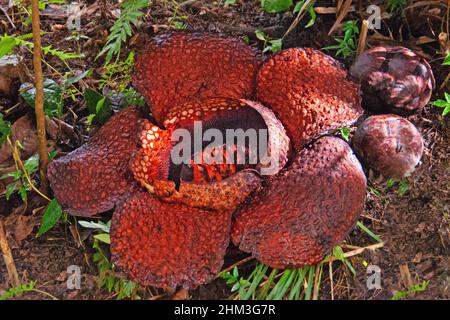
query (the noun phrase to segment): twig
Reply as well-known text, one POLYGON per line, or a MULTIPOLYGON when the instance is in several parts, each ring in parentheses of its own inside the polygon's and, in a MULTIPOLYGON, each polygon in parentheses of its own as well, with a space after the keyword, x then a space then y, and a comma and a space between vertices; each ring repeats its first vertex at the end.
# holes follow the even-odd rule
POLYGON ((22 171, 30 187, 38 194, 45 199, 50 202, 52 200, 34 186, 34 184, 31 179, 31 178, 22 161, 16 145, 13 145, 9 137, 8 136, 7 140, 12 150, 13 159, 14 159, 16 167, 22 171))
POLYGON ((39 5, 39 0, 32 0, 32 27, 34 47, 33 50, 33 63, 35 75, 35 86, 36 90, 35 109, 37 126, 39 159, 40 187, 40 191, 44 194, 48 194, 48 183, 46 174, 48 162, 48 155, 45 123, 44 102, 44 97, 43 78, 41 58, 41 33, 40 28, 39 5))
POLYGON ((255 258, 251 256, 246 258, 245 258, 242 260, 241 260, 225 269, 220 272, 221 273, 229 272, 230 271, 234 269, 234 267, 236 267, 245 263, 254 259, 255 258))
POLYGON ((317 266, 314 277, 314 283, 312 300, 318 300, 319 293, 320 287, 321 275, 322 269, 322 265, 318 266, 317 266))
POLYGON ((365 50, 367 39, 368 29, 369 25, 368 20, 363 20, 362 22, 360 35, 358 45, 357 52, 357 56, 358 56, 365 50))
POLYGON ((333 276, 333 272, 332 263, 333 262, 329 261, 329 275, 331 291, 331 300, 334 300, 334 289, 333 276))
POLYGON ((329 35, 333 34, 336 29, 340 24, 349 11, 350 7, 352 3, 352 0, 345 0, 345 2, 339 6, 338 7, 337 11, 338 15, 335 22, 331 28, 328 34, 329 35))
MULTIPOLYGON (((374 251, 375 250, 383 247, 384 246, 384 242, 380 242, 382 243, 378 243, 350 251, 343 254, 344 259, 345 258, 348 258, 360 254, 366 250, 370 250, 374 251)), ((330 261, 334 261, 338 260, 338 259, 332 256, 323 260, 322 263, 328 262, 330 261)))
POLYGON ((16 29, 16 27, 14 23, 8 14, 7 11, 0 6, 0 9, 6 17, 9 22, 14 29, 16 29))
POLYGON ((285 39, 288 35, 289 33, 293 31, 306 14, 307 12, 307 10, 306 10, 310 5, 312 6, 315 4, 316 0, 306 0, 301 8, 292 24, 289 27, 283 36, 282 39, 285 39))
POLYGON ((58 298, 47 292, 37 289, 33 289, 31 290, 37 293, 39 293, 43 295, 47 296, 53 300, 59 300, 58 298))
POLYGON ((0 221, 0 245, 9 278, 11 283, 13 287, 20 287, 21 284, 20 281, 14 261, 11 250, 8 243, 6 236, 6 233, 3 220, 1 218, 0 221))
MULTIPOLYGON (((337 8, 335 7, 315 7, 315 12, 318 14, 336 14, 337 12, 337 8)), ((355 12, 356 10, 354 6, 351 6, 348 11, 349 12, 355 12)))

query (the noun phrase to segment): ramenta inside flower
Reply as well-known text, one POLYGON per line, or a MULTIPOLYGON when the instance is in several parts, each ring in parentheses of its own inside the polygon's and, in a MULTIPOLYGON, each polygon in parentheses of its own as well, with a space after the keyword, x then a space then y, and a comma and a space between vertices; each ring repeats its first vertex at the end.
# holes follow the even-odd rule
MULTIPOLYGON (((254 191, 255 181, 261 175, 275 175, 287 164, 290 143, 283 126, 271 111, 260 104, 251 101, 226 98, 211 98, 185 103, 170 111, 164 124, 164 129, 145 121, 140 137, 141 147, 132 161, 131 168, 136 179, 151 192, 166 198, 168 194, 174 195, 180 193, 189 198, 193 197, 191 189, 206 188, 205 184, 209 184, 205 192, 209 192, 213 183, 219 189, 223 188, 222 182, 232 182, 230 187, 236 187, 236 181, 247 189, 245 194, 254 191), (165 186, 162 192, 160 186, 165 186)), ((212 208, 202 201, 193 206, 212 208)), ((230 197, 228 192, 224 197, 230 197)))

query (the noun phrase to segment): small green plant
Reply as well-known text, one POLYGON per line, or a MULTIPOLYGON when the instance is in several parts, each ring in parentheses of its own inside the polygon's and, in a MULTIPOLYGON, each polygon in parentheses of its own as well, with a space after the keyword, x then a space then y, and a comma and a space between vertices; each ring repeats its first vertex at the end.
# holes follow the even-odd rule
POLYGON ((130 52, 125 60, 118 60, 113 63, 105 65, 99 81, 99 89, 101 90, 105 87, 109 87, 114 89, 115 91, 120 92, 124 91, 126 87, 128 87, 131 82, 132 78, 131 74, 133 69, 135 56, 134 51, 130 52))
POLYGON ((264 11, 268 13, 277 13, 284 12, 288 10, 292 7, 293 3, 293 0, 261 0, 261 6, 264 11))
POLYGON ((105 65, 110 63, 114 55, 116 55, 118 60, 120 55, 122 44, 126 42, 127 38, 132 35, 132 26, 136 26, 138 23, 140 18, 144 15, 143 10, 149 6, 149 0, 127 0, 122 3, 121 8, 122 11, 120 16, 111 28, 108 37, 107 42, 98 55, 97 58, 105 55, 105 65))
POLYGON ((21 296, 22 294, 34 291, 35 281, 30 281, 32 282, 22 284, 22 285, 18 287, 14 287, 7 290, 2 294, 0 296, 0 301, 7 300, 8 300, 15 297, 21 296))
MULTIPOLYGON (((11 54, 16 47, 25 47, 31 52, 34 46, 33 42, 26 40, 32 38, 32 34, 26 34, 19 36, 12 36, 8 35, 0 36, 0 58, 7 55, 11 54)), ((44 56, 49 54, 58 58, 63 61, 71 59, 78 58, 82 57, 82 55, 72 53, 68 53, 57 49, 51 45, 41 47, 44 56)))
POLYGON ((256 37, 260 40, 264 42, 264 47, 263 52, 265 53, 269 51, 273 53, 275 53, 281 51, 282 47, 282 39, 272 39, 265 33, 263 31, 257 30, 255 33, 256 37))
POLYGON ((178 30, 183 30, 187 28, 188 26, 186 21, 188 20, 188 16, 180 16, 174 15, 176 16, 171 17, 168 19, 169 25, 170 26, 175 29, 178 30))
POLYGON ((344 36, 339 38, 335 38, 337 44, 325 47, 324 50, 336 50, 336 55, 341 56, 345 58, 351 57, 355 55, 357 47, 357 36, 359 33, 359 28, 356 21, 346 21, 343 28, 344 32, 344 36))
POLYGON ((139 285, 134 282, 129 280, 116 277, 115 272, 115 267, 109 260, 104 253, 100 245, 100 241, 97 239, 95 239, 93 245, 95 252, 93 256, 93 260, 96 264, 98 269, 99 275, 99 287, 104 289, 111 293, 115 294, 117 300, 130 299, 140 299, 137 291, 139 290, 139 285))
POLYGON ((403 196, 408 192, 410 187, 409 186, 408 182, 405 180, 401 180, 398 185, 398 189, 397 193, 401 196, 403 196))
POLYGON ((90 113, 87 119, 88 126, 93 124, 94 118, 99 124, 104 124, 110 118, 113 113, 110 103, 106 96, 103 95, 97 91, 89 88, 84 91, 84 96, 88 109, 90 113))
POLYGON ((2 113, 0 113, 0 145, 1 145, 7 141, 7 139, 11 132, 11 123, 8 121, 4 120, 4 117, 2 113))
POLYGON ((388 188, 392 188, 396 186, 397 186, 397 194, 401 196, 404 196, 409 190, 409 185, 407 181, 405 180, 401 180, 401 181, 391 178, 386 181, 386 187, 388 188))
POLYGON ((310 17, 310 19, 306 25, 305 24, 305 28, 308 28, 314 25, 317 17, 314 7, 312 3, 309 3, 304 9, 305 3, 307 1, 302 0, 297 3, 293 11, 294 14, 296 14, 303 10, 306 10, 308 13, 310 17))
POLYGON ((236 4, 236 0, 226 0, 224 1, 224 5, 225 7, 229 6, 234 5, 236 4))
POLYGON ((400 300, 405 298, 413 294, 418 292, 422 292, 426 290, 429 282, 427 281, 422 281, 422 283, 413 285, 412 287, 405 291, 397 291, 393 296, 391 299, 394 300, 400 300))
POLYGON ((18 297, 26 293, 33 292, 35 292, 46 296, 52 299, 53 300, 58 300, 56 297, 47 292, 40 290, 36 288, 36 282, 34 281, 30 281, 29 283, 25 283, 20 286, 14 287, 7 290, 2 294, 0 296, 0 301, 4 300, 8 300, 14 298, 14 297, 18 297))
POLYGON ((407 2, 407 0, 387 0, 387 7, 389 11, 390 12, 392 13, 402 9, 406 6, 407 2))
POLYGON ((350 137, 350 135, 351 129, 348 127, 342 127, 344 128, 340 128, 339 131, 342 137, 347 141, 349 141, 350 137))
POLYGON ((105 289, 110 293, 114 293, 116 295, 116 299, 120 300, 125 299, 140 299, 138 292, 140 288, 138 284, 132 281, 123 278, 119 278, 116 276, 115 267, 105 254, 102 248, 102 243, 105 245, 110 245, 110 234, 111 220, 105 223, 101 221, 96 222, 90 221, 77 221, 82 227, 96 230, 97 232, 94 236, 93 248, 95 252, 92 259, 97 266, 99 274, 99 287, 105 289))
POLYGON ((233 272, 223 272, 218 276, 225 280, 227 285, 231 285, 232 286, 231 291, 233 293, 237 291, 242 295, 245 293, 244 289, 246 289, 250 284, 247 280, 239 276, 239 271, 237 267, 235 266, 232 271, 233 272))
MULTIPOLYGON (((6 198, 7 202, 16 191, 22 197, 22 201, 26 202, 28 197, 28 192, 32 189, 28 181, 27 176, 31 176, 37 171, 39 164, 39 158, 36 154, 23 162, 23 168, 16 167, 15 171, 8 173, 0 177, 0 181, 8 178, 12 178, 13 180, 12 184, 7 185, 5 193, 6 198)), ((21 143, 17 143, 17 147, 21 147, 21 143)))
MULTIPOLYGON (((33 182, 31 178, 37 171, 39 166, 39 158, 37 155, 33 155, 33 156, 26 160, 20 165, 16 162, 16 170, 6 174, 0 176, 0 181, 8 178, 12 178, 13 182, 6 186, 5 196, 8 201, 16 191, 21 197, 22 201, 26 202, 28 198, 28 192, 35 188, 33 182)), ((18 140, 13 148, 19 149, 23 147, 18 140)), ((54 151, 49 153, 49 158, 53 159, 55 155, 54 151)))
POLYGON ((443 63, 441 64, 446 65, 450 65, 450 53, 448 53, 446 57, 445 56, 443 63))
POLYGON ((433 102, 433 105, 439 108, 441 108, 443 109, 442 114, 442 116, 446 116, 450 111, 450 94, 446 92, 444 94, 445 100, 441 99, 439 99, 433 102))
POLYGON ((105 223, 101 221, 97 222, 87 221, 78 221, 79 224, 85 228, 94 229, 101 232, 95 235, 94 234, 94 238, 104 243, 109 244, 110 244, 110 234, 109 236, 111 224, 111 220, 105 223))

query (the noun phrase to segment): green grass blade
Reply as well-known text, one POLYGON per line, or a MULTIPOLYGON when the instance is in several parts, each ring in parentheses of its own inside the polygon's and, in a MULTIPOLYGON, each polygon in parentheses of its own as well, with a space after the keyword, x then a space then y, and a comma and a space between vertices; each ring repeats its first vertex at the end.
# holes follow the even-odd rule
POLYGON ((289 300, 293 300, 295 298, 297 301, 300 297, 300 293, 301 293, 302 286, 305 276, 308 271, 309 267, 304 267, 300 269, 298 269, 298 275, 295 281, 295 283, 291 290, 290 294, 289 295, 289 300))
POLYGON ((258 298, 261 300, 266 298, 269 290, 275 278, 279 271, 278 269, 273 269, 270 274, 267 282, 261 292, 258 298))
POLYGON ((311 298, 311 294, 314 283, 314 277, 316 266, 310 266, 309 272, 308 276, 307 287, 305 294, 305 300, 310 300, 311 298))
POLYGON ((273 298, 275 300, 282 300, 285 296, 287 292, 291 286, 292 283, 297 274, 297 270, 290 270, 289 269, 290 273, 286 280, 279 290, 273 290, 275 294, 273 298))
POLYGON ((381 238, 368 228, 361 222, 359 221, 358 220, 357 225, 360 229, 366 233, 373 239, 379 243, 381 243, 384 241, 381 238))
POLYGON ((240 296, 241 300, 247 300, 254 294, 256 289, 261 282, 268 269, 268 266, 261 264, 255 268, 255 272, 253 276, 253 280, 249 288, 244 294, 240 296))

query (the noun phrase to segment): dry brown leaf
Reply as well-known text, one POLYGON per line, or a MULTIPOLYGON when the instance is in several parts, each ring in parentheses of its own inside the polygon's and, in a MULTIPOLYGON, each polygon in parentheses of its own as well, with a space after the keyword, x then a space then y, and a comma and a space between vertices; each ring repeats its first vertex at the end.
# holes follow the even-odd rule
MULTIPOLYGON (((24 148, 20 150, 22 159, 27 159, 36 153, 38 144, 36 130, 30 116, 25 115, 14 122, 11 129, 11 140, 13 144, 19 141, 24 148)), ((14 164, 12 158, 11 147, 6 143, 0 147, 0 169, 4 168, 9 167, 14 164)))

